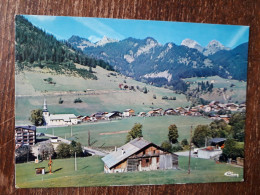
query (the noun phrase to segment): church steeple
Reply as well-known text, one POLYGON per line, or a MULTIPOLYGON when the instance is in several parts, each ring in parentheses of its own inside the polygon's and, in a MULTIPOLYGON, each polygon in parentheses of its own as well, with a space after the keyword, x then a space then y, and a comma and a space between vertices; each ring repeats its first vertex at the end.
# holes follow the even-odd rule
POLYGON ((48 112, 46 100, 44 97, 43 111, 44 112, 48 112))

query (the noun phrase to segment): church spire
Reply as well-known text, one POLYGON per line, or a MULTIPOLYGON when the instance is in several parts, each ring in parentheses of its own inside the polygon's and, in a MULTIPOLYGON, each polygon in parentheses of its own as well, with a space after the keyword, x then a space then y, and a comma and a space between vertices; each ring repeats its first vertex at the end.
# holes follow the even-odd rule
POLYGON ((44 112, 48 112, 46 100, 44 97, 43 111, 44 112))

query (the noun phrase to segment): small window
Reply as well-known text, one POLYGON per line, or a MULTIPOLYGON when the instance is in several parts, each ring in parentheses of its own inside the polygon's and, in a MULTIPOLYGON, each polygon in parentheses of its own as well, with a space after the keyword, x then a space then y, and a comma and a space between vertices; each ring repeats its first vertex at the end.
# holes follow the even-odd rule
POLYGON ((156 150, 154 150, 153 153, 154 155, 156 152, 156 150))
POLYGON ((149 159, 146 159, 146 163, 149 163, 149 159))

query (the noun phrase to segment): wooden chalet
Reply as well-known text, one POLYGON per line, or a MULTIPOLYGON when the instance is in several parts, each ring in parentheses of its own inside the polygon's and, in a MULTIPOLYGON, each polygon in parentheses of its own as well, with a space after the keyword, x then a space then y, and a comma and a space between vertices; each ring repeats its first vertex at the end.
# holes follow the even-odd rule
POLYGON ((164 113, 162 108, 160 108, 152 110, 147 113, 147 116, 162 116, 164 113))
POLYGON ((166 109, 164 112, 164 115, 177 115, 178 113, 172 108, 168 108, 170 109, 166 109))
POLYGON ((122 113, 118 111, 113 111, 113 112, 106 114, 105 117, 106 120, 119 119, 121 119, 122 115, 122 113))
POLYGON ((123 116, 124 117, 128 117, 135 116, 135 111, 132 109, 126 109, 123 113, 122 117, 123 116))
POLYGON ((137 138, 129 142, 121 147, 116 149, 111 153, 102 158, 102 160, 104 163, 104 173, 114 173, 122 172, 141 171, 161 170, 172 169, 178 169, 178 155, 168 152, 153 143, 149 142, 150 141, 145 140, 141 137, 142 138, 137 138))

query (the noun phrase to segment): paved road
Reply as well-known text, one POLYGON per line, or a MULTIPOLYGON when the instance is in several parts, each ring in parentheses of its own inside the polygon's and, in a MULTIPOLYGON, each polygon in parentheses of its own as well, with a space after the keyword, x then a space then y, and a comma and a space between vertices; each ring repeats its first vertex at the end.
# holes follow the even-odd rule
MULTIPOLYGON (((180 152, 173 152, 176 154, 180 156, 189 156, 189 151, 184 151, 180 152)), ((191 150, 191 157, 196 158, 198 157, 197 154, 195 154, 194 155, 193 150, 191 150)))
MULTIPOLYGON (((108 154, 103 152, 84 146, 83 146, 84 150, 85 150, 89 153, 93 155, 102 156, 104 156, 108 154)), ((72 142, 70 141, 65 139, 57 136, 55 136, 56 137, 58 137, 59 141, 60 139, 62 143, 63 142, 69 144, 72 142)), ((45 136, 49 137, 55 137, 52 135, 50 134, 45 134, 45 136)))

